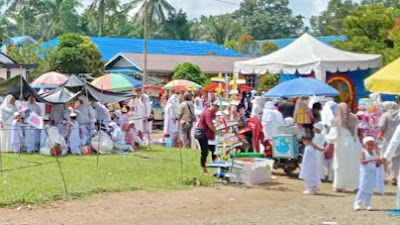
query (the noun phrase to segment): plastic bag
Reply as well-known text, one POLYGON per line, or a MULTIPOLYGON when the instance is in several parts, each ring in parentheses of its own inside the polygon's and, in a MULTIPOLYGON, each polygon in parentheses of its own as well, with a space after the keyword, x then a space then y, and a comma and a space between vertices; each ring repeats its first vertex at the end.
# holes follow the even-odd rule
POLYGON ((96 133, 96 134, 92 139, 92 146, 93 150, 98 151, 99 151, 100 154, 111 154, 113 149, 113 142, 109 135, 103 131, 100 131, 96 133))

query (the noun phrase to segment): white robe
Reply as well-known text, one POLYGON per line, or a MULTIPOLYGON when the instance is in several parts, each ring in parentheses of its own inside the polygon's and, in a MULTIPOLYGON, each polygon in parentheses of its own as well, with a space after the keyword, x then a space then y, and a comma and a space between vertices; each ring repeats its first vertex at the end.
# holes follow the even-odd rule
POLYGON ((81 155, 81 151, 80 148, 81 144, 81 140, 79 128, 79 123, 75 121, 71 129, 70 135, 68 139, 68 145, 70 149, 70 152, 75 155, 81 155))
POLYGON ((176 130, 178 129, 176 120, 177 118, 177 116, 176 111, 171 103, 168 103, 165 108, 164 115, 164 134, 168 135, 172 133, 176 130))
POLYGON ((304 180, 306 188, 311 189, 319 186, 319 185, 321 181, 319 172, 317 168, 318 166, 316 151, 311 145, 309 145, 305 147, 301 170, 299 176, 299 178, 304 180))
POLYGON ((98 122, 102 121, 102 125, 103 123, 104 127, 107 127, 108 129, 109 124, 111 121, 111 119, 109 111, 107 107, 97 102, 96 103, 96 108, 94 109, 95 115, 95 117, 98 122))
POLYGON ((14 153, 19 153, 21 149, 21 123, 14 119, 12 123, 11 130, 11 138, 12 148, 14 153))
POLYGON ((272 138, 278 134, 278 128, 283 125, 284 125, 284 122, 283 117, 281 113, 273 109, 264 109, 263 111, 262 120, 262 124, 264 135, 264 141, 272 138))
MULTIPOLYGON (((34 127, 27 124, 26 124, 25 128, 25 132, 24 145, 28 153, 33 153, 31 152, 39 151, 40 145, 40 130, 34 127)), ((25 119, 27 120, 31 112, 33 112, 40 116, 42 114, 42 110, 38 104, 34 103, 35 104, 28 104, 28 108, 30 108, 24 113, 26 114, 26 118, 25 119)), ((27 123, 27 121, 24 122, 27 123)))
POLYGON ((136 98, 133 102, 132 106, 134 109, 132 113, 131 112, 131 116, 129 119, 134 121, 135 123, 136 128, 140 130, 142 132, 144 132, 144 125, 143 120, 145 119, 146 115, 145 111, 145 107, 142 101, 136 98))
POLYGON ((326 137, 327 142, 334 144, 333 168, 334 172, 334 178, 333 187, 337 189, 343 189, 354 190, 358 188, 359 184, 359 178, 360 158, 361 150, 362 146, 357 135, 356 129, 353 136, 347 128, 341 127, 332 127, 326 137))
POLYGON ((3 129, 0 129, 0 151, 5 152, 12 152, 11 133, 11 128, 14 118, 13 114, 18 111, 16 106, 9 103, 12 97, 11 95, 7 95, 2 104, 0 108, 0 120, 3 124, 3 129))
MULTIPOLYGON (((397 149, 400 145, 400 124, 396 129, 383 156, 387 161, 389 161, 396 157, 397 149)), ((397 185, 397 208, 400 209, 400 185, 397 185)), ((400 172, 397 180, 399 181, 400 179, 400 172)))
POLYGON ((46 137, 43 141, 43 146, 41 146, 40 150, 40 154, 44 155, 51 156, 51 149, 55 144, 59 144, 61 145, 62 155, 63 155, 67 154, 68 150, 68 147, 66 142, 63 136, 61 136, 58 129, 54 126, 46 125, 45 128, 47 131, 46 137), (49 134, 49 137, 47 137, 47 134, 49 134))
MULTIPOLYGON (((321 179, 325 179, 324 166, 324 152, 317 150, 316 153, 317 160, 318 166, 317 165, 318 170, 320 173, 320 177, 321 179)), ((315 133, 312 141, 313 143, 314 144, 320 148, 323 149, 325 144, 325 140, 324 136, 320 133, 315 133)))
POLYGON ((46 146, 49 130, 48 130, 51 126, 49 124, 45 124, 43 127, 42 131, 41 129, 40 140, 40 148, 42 148, 46 146))

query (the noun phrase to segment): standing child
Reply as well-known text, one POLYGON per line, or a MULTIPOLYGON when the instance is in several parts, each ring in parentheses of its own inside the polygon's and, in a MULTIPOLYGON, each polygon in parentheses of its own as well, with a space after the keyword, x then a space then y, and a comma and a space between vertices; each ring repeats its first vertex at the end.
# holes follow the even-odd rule
POLYGON ((322 124, 323 123, 315 123, 313 126, 313 128, 314 136, 312 140, 313 146, 317 151, 316 150, 317 166, 317 171, 319 171, 321 181, 325 179, 324 166, 323 168, 324 159, 325 143, 326 141, 323 135, 322 134, 324 127, 322 124))
POLYGON ((79 124, 76 120, 77 118, 77 114, 73 113, 71 113, 70 116, 71 121, 68 127, 68 132, 67 136, 68 140, 68 145, 70 149, 71 154, 76 155, 80 155, 82 154, 80 148, 81 144, 81 140, 80 133, 79 124))
POLYGON ((11 137, 12 149, 14 153, 19 153, 21 149, 21 117, 19 112, 15 112, 14 115, 14 119, 12 123, 11 132, 11 137))
POLYGON ((364 147, 362 150, 361 155, 360 180, 360 184, 359 188, 354 205, 354 210, 356 211, 360 210, 362 202, 365 201, 367 211, 372 211, 371 197, 376 186, 377 182, 377 174, 378 168, 381 164, 381 160, 379 156, 377 146, 374 138, 368 136, 363 139, 363 143, 364 147))
POLYGON ((317 169, 318 165, 316 153, 317 150, 315 150, 312 144, 312 140, 311 136, 303 136, 302 141, 305 147, 304 154, 302 162, 302 167, 300 173, 299 178, 304 180, 305 185, 306 189, 303 193, 308 195, 312 195, 319 194, 319 185, 321 181, 320 177, 320 173, 317 169))

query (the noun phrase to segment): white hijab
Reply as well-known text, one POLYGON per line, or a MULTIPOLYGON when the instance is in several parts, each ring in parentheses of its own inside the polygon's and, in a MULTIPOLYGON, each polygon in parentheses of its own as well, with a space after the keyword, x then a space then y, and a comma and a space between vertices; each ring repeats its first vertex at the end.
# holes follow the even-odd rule
POLYGON ((179 115, 179 103, 178 96, 176 94, 172 94, 170 98, 168 99, 167 104, 167 105, 170 104, 170 108, 171 107, 173 108, 175 113, 177 114, 175 115, 179 115))
POLYGON ((203 101, 200 97, 196 97, 195 100, 195 112, 194 112, 196 116, 200 116, 204 111, 205 110, 203 105, 203 101))
POLYGON ((328 101, 324 106, 321 112, 321 123, 325 126, 331 127, 333 123, 338 107, 338 105, 336 102, 332 101, 328 101))
POLYGON ((19 110, 17 108, 15 105, 16 104, 11 104, 10 102, 12 98, 16 98, 13 95, 9 94, 5 97, 5 98, 0 107, 0 121, 4 122, 8 120, 11 117, 9 116, 13 116, 13 113, 19 110))
POLYGON ((87 97, 82 95, 78 98, 84 103, 78 106, 76 110, 78 115, 77 119, 78 123, 82 124, 86 124, 86 125, 91 122, 95 115, 94 116, 94 111, 90 104, 89 106, 89 101, 87 97))
POLYGON ((265 103, 262 116, 262 122, 266 123, 269 122, 273 122, 273 121, 278 123, 281 124, 283 123, 283 117, 278 115, 281 113, 275 110, 275 106, 273 102, 270 101, 265 103))

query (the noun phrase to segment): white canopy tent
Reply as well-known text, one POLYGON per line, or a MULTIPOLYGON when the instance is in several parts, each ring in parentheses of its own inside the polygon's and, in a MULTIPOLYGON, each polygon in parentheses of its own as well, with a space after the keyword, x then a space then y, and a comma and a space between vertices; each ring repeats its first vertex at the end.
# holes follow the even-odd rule
POLYGON ((237 74, 264 74, 269 73, 274 74, 278 74, 282 72, 286 74, 296 74, 297 71, 300 74, 309 74, 314 72, 317 79, 324 81, 326 80, 326 72, 343 72, 377 68, 382 65, 382 59, 381 55, 375 54, 366 54, 354 53, 340 50, 324 44, 310 35, 305 33, 291 44, 275 52, 265 56, 251 60, 235 62, 234 71, 237 74))

